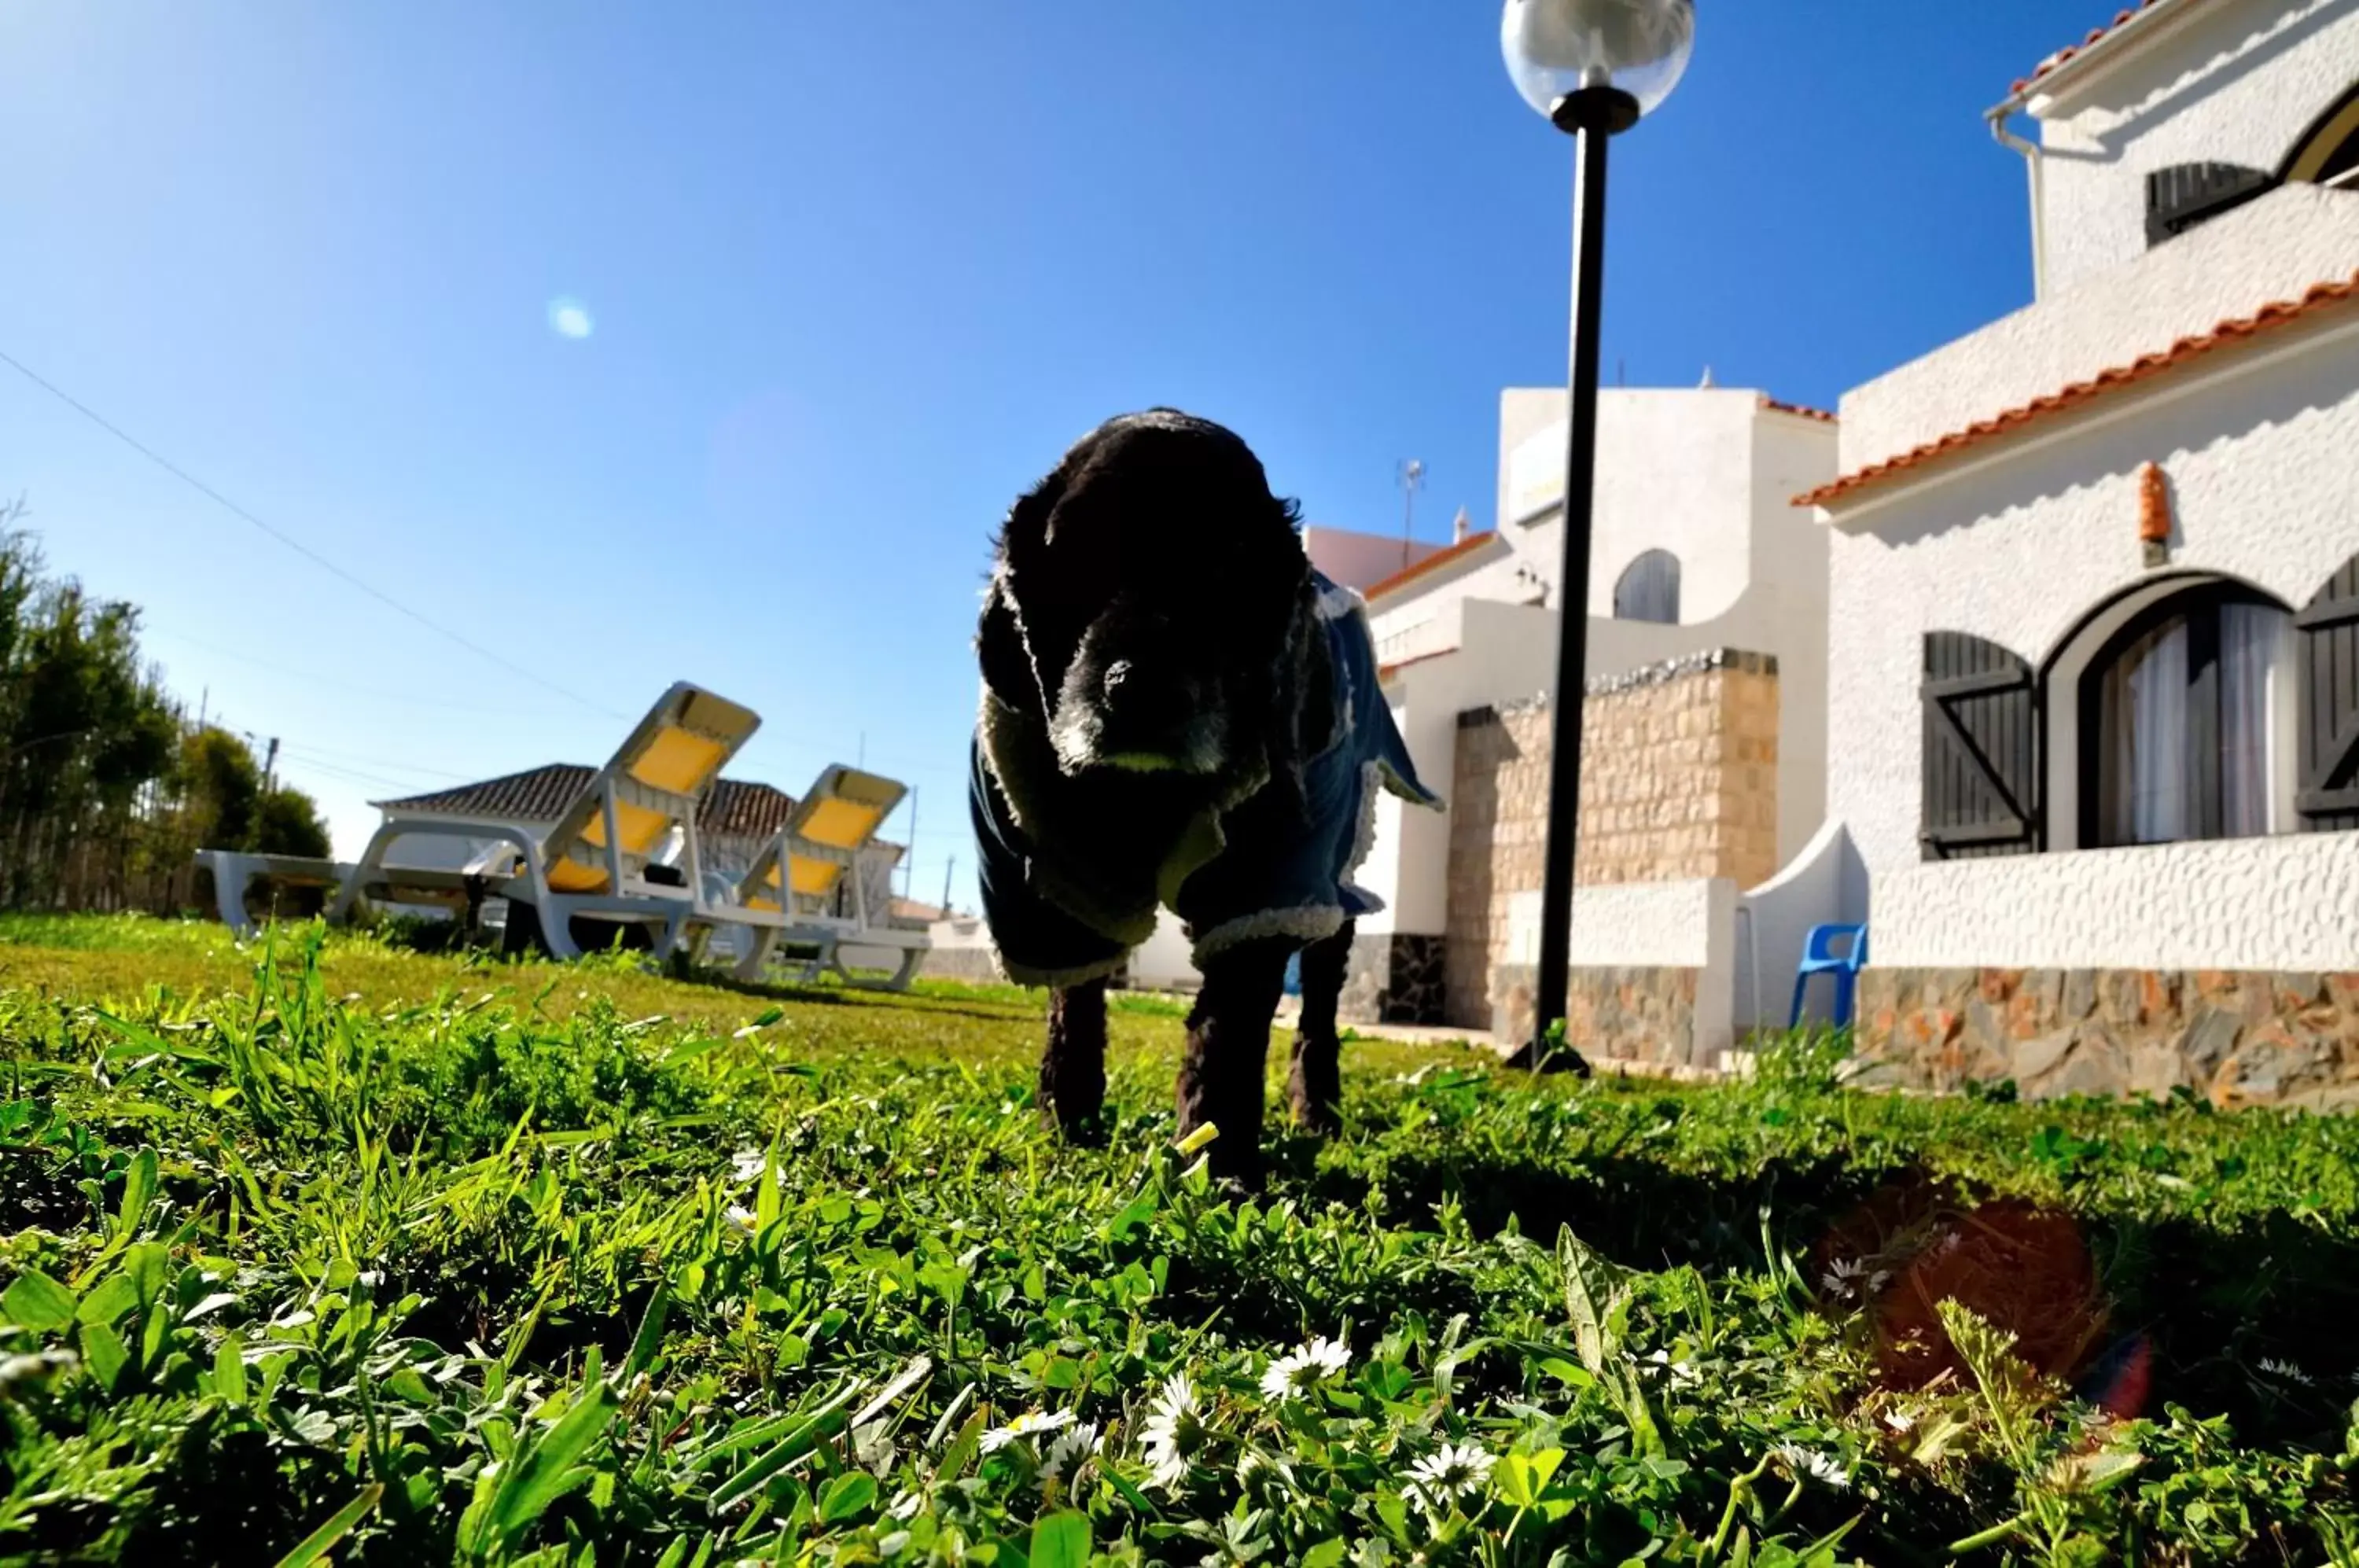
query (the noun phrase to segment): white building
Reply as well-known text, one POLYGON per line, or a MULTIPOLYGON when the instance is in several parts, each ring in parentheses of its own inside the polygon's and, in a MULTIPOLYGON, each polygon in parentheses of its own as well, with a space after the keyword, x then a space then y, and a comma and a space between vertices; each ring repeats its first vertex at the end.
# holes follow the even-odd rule
MULTIPOLYGON (((1792 497, 1836 473, 1832 417, 1742 390, 1706 387, 1691 390, 1609 389, 1601 393, 1586 669, 1593 689, 1703 655, 1764 656, 1776 676, 1774 779, 1760 779, 1757 792, 1776 811, 1757 860, 1764 874, 1807 842, 1823 818, 1826 539, 1792 497)), ((1389 702, 1422 779, 1447 800, 1452 793, 1465 718, 1544 695, 1554 686, 1567 401, 1562 389, 1510 389, 1502 395, 1496 527, 1459 539, 1364 588, 1389 702)), ((1530 822, 1504 822, 1472 844, 1456 811, 1408 810, 1388 797, 1379 804, 1375 848, 1357 878, 1388 907, 1360 923, 1349 1007, 1362 1017, 1489 1027, 1497 942, 1450 996, 1444 974, 1451 931, 1471 932, 1489 920, 1490 866, 1470 878, 1469 859, 1488 860, 1495 840, 1533 845, 1530 822)), ((1645 874, 1605 855, 1583 866, 1583 882, 1645 874)))
POLYGON ((1995 128, 2027 114, 2038 298, 2032 305, 1853 391, 1842 400, 1841 477, 1810 492, 1831 540, 1830 839, 1814 857, 1816 914, 1869 920, 1873 960, 1862 982, 1862 1045, 1894 1077, 1924 1083, 2012 1075, 2030 1092, 2196 1089, 2218 1100, 2324 1104, 2359 1100, 2359 5, 2348 0, 2155 0, 2042 65, 1992 114, 1995 128))

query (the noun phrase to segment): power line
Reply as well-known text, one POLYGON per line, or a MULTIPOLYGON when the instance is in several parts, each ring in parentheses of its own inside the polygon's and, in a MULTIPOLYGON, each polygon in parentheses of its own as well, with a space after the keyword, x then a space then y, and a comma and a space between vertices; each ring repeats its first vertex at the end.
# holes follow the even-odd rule
POLYGON ((549 681, 398 601, 265 520, 136 439, 126 431, 1 349, 0 361, 146 458, 243 520, 341 580, 414 622, 517 676, 556 694, 626 723, 628 716, 549 681))
POLYGON ((518 713, 515 708, 461 703, 354 685, 334 678, 289 668, 275 660, 224 648, 171 628, 143 625, 140 629, 141 637, 158 637, 269 671, 281 677, 354 696, 481 716, 513 719, 518 713))

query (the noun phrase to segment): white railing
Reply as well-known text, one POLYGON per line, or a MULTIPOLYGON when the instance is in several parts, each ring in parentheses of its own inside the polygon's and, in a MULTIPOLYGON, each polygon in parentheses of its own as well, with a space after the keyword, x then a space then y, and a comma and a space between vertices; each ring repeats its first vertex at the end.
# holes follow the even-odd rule
POLYGON ((1459 645, 1457 618, 1436 614, 1404 626, 1381 632, 1375 639, 1379 667, 1387 667, 1429 655, 1454 650, 1459 645))

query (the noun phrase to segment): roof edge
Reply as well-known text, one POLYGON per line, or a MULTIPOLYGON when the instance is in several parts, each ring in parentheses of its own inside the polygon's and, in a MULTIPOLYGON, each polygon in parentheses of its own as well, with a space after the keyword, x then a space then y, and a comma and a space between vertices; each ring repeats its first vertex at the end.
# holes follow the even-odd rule
POLYGON ((1858 470, 1793 498, 1792 505, 1824 507, 1927 463, 2012 433, 2032 422, 2107 397, 2194 361, 2308 319, 2327 309, 2359 300, 2359 270, 2345 278, 2317 282, 2293 299, 2270 301, 2246 316, 2223 319, 2207 332, 2180 337, 2166 349, 2152 352, 1997 413, 1858 470))

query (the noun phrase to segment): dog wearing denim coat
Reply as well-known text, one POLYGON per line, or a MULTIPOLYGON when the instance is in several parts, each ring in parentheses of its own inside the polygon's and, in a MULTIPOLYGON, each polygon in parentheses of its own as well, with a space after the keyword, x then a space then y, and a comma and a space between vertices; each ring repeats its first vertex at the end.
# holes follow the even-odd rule
POLYGON ((1177 1096, 1180 1134, 1217 1127, 1208 1159, 1216 1176, 1258 1182, 1266 1049, 1289 958, 1299 952, 1302 1003, 1288 1092, 1295 1121, 1321 1134, 1338 1127, 1341 1056, 1336 1018, 1356 920, 1384 907, 1351 877, 1369 849, 1379 790, 1438 808, 1417 777, 1382 693, 1364 604, 1312 570, 1300 540, 1298 506, 1273 495, 1258 458, 1222 426, 1165 408, 1111 419, 1078 441, 1044 480, 1016 501, 1001 530, 977 641, 984 692, 972 753, 970 807, 978 844, 983 905, 1000 966, 1011 980, 1051 990, 1038 1099, 1070 1139, 1103 1138, 1106 985, 1169 906, 1184 920, 1203 984, 1191 1012, 1177 1096))

